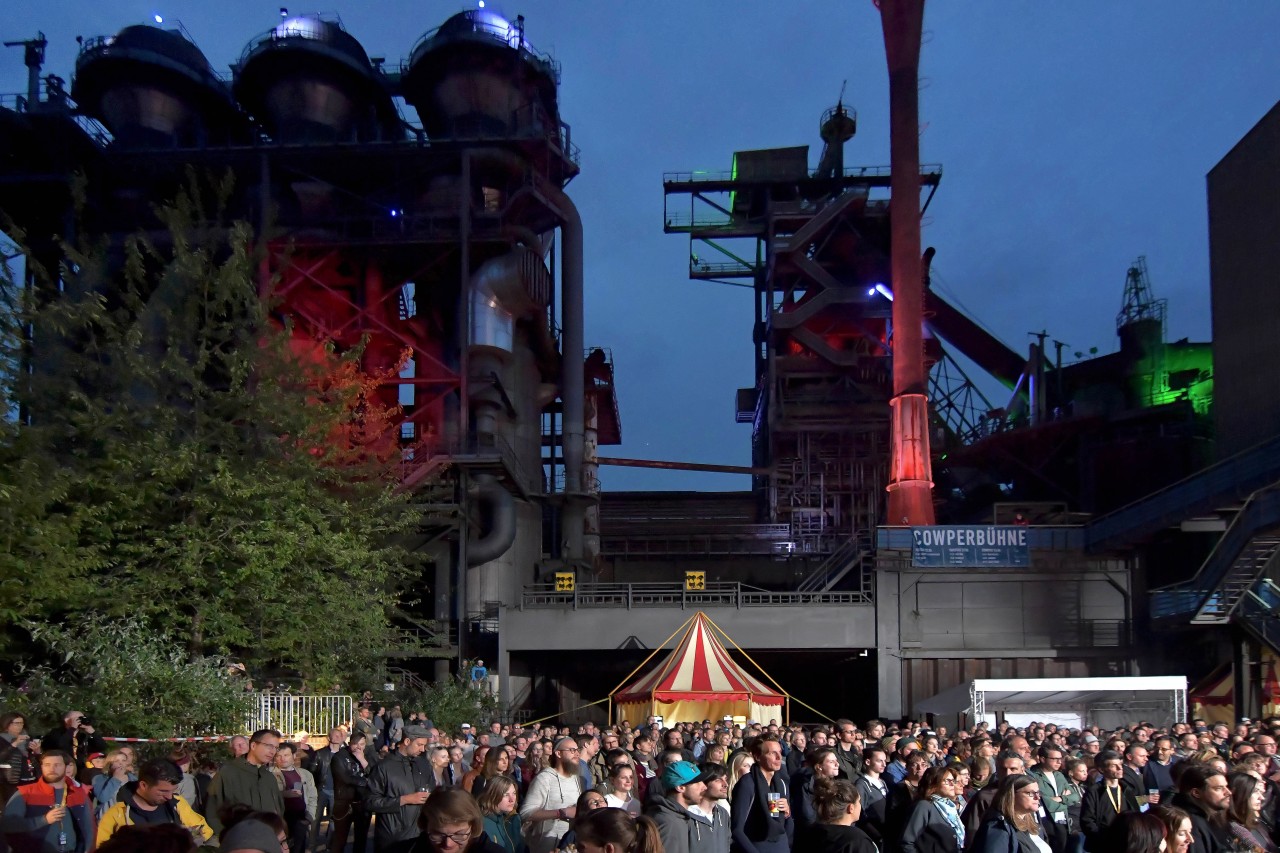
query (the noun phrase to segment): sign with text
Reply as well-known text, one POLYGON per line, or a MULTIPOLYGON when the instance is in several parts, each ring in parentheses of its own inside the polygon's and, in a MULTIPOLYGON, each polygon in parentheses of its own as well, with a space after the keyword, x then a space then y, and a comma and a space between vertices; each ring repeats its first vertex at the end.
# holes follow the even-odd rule
POLYGON ((686 571, 684 587, 685 591, 705 591, 706 587, 706 575, 705 571, 686 571))
POLYGON ((574 572, 555 572, 555 591, 560 592, 575 592, 575 586, 576 576, 574 572))
POLYGON ((1029 566, 1028 528, 1024 526, 935 526, 912 528, 912 566, 931 568, 961 567, 992 568, 1029 566))

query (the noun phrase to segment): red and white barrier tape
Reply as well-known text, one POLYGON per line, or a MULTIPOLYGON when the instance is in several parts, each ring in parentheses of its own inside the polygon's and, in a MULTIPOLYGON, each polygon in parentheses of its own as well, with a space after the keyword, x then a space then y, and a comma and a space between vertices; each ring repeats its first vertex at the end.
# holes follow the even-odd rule
POLYGON ((228 741, 236 736, 204 736, 199 737, 157 738, 108 737, 102 739, 106 741, 121 743, 173 743, 196 742, 221 742, 228 741))

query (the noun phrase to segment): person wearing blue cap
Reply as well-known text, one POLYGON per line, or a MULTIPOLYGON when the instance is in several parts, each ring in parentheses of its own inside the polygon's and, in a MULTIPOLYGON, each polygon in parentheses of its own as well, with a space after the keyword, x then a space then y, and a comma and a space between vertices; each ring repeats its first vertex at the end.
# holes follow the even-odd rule
POLYGON ((644 813, 656 823, 665 853, 715 853, 713 829, 709 819, 691 810, 700 803, 707 777, 697 765, 687 761, 676 761, 665 767, 661 775, 661 782, 665 796, 646 801, 644 813))

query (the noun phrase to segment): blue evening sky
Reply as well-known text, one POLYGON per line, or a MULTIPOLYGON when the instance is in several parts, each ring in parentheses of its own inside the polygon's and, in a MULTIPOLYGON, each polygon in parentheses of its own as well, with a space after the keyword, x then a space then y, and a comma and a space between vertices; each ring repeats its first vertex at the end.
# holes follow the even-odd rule
MULTIPOLYGON (((1029 331, 1045 328, 1073 350, 1111 351, 1126 266, 1145 253, 1157 295, 1169 299, 1169 337, 1207 340, 1210 327, 1204 175, 1280 97, 1280 3, 1275 0, 1039 0, 929 0, 922 60, 922 160, 944 164, 944 179, 929 212, 924 240, 938 249, 934 270, 943 290, 1011 346, 1025 352, 1029 331)), ((687 280, 688 240, 662 234, 662 171, 728 168, 734 150, 808 144, 816 162, 818 119, 848 80, 846 101, 859 111, 859 133, 845 150, 849 166, 888 163, 887 84, 878 13, 870 0, 839 2, 502 0, 489 6, 508 15, 525 14, 529 41, 562 64, 561 111, 582 151, 583 173, 568 187, 587 223, 587 343, 612 348, 616 364, 625 444, 610 455, 749 465, 749 427, 733 423, 734 389, 752 384, 750 291, 687 280)), ((2 40, 23 39, 42 29, 50 41, 46 72, 70 77, 78 36, 104 35, 159 14, 183 24, 216 67, 225 70, 249 41, 278 21, 278 1, 10 0, 0 21, 2 40)), ((397 62, 420 36, 466 4, 389 1, 331 7, 371 54, 397 62)), ((746 477, 605 469, 606 489, 741 489, 750 486, 746 477)), ((25 87, 21 52, 0 53, 0 93, 25 87)))

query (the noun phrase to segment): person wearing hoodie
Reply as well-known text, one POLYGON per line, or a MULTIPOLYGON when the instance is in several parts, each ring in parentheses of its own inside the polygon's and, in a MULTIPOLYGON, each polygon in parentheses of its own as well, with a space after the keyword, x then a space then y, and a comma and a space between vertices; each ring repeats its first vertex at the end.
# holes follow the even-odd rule
POLYGON ((166 759, 156 759, 142 764, 137 781, 126 783, 123 790, 124 798, 108 808, 98 826, 96 844, 101 845, 122 827, 133 825, 173 824, 186 828, 198 842, 208 842, 213 836, 213 831, 202 817, 193 810, 188 802, 176 792, 182 779, 182 773, 176 765, 166 759))
POLYGON ((661 778, 665 796, 651 800, 645 804, 644 814, 657 825, 663 848, 668 853, 715 853, 712 821, 689 809, 699 804, 706 784, 706 775, 692 762, 676 761, 664 769, 661 778))
POLYGON ((272 730, 259 730, 250 737, 248 754, 224 763, 210 784, 207 799, 206 817, 216 833, 223 829, 220 812, 224 807, 235 804, 243 804, 257 811, 271 812, 283 818, 284 806, 282 791, 272 772, 275 755, 282 737, 279 732, 272 730))
POLYGON ((836 778, 840 773, 842 768, 835 750, 829 747, 815 747, 806 754, 806 765, 790 777, 796 831, 818 821, 814 803, 815 782, 820 778, 836 778))

